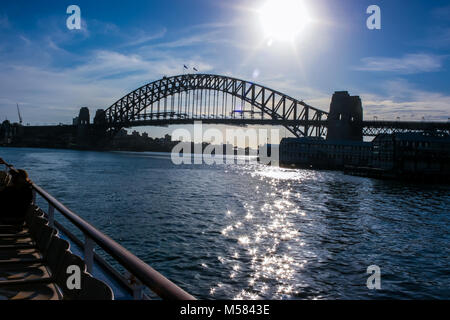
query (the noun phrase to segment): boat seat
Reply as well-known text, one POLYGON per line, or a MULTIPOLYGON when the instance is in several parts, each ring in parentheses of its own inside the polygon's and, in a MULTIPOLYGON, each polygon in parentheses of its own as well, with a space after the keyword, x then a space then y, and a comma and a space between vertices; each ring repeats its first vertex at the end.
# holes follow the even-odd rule
POLYGON ((25 237, 10 237, 8 236, 0 237, 0 249, 3 250, 16 249, 14 250, 21 249, 25 249, 32 248, 36 247, 36 242, 35 240, 40 238, 42 231, 43 227, 48 225, 48 221, 45 218, 36 216, 31 222, 29 235, 25 237))
POLYGON ((32 286, 23 284, 4 288, 0 286, 0 300, 61 300, 62 298, 58 288, 54 283, 42 283, 40 284, 36 284, 32 286))
POLYGON ((8 250, 4 252, 0 252, 0 266, 5 264, 18 263, 27 263, 47 261, 54 261, 51 259, 57 259, 55 255, 59 254, 65 250, 68 250, 70 246, 68 242, 64 240, 57 237, 57 231, 51 227, 45 226, 42 234, 38 241, 37 245, 33 248, 25 249, 21 248, 17 251, 13 250, 8 250), (2 260, 1 258, 5 256, 9 258, 2 260), (27 257, 27 255, 32 255, 32 257, 27 257))
POLYGON ((86 266, 83 260, 78 256, 69 251, 64 255, 63 261, 56 279, 57 284, 62 291, 65 300, 112 300, 114 297, 112 289, 107 284, 102 281, 92 277, 86 270, 86 266), (80 273, 80 289, 72 289, 68 288, 68 283, 72 274, 67 272, 69 266, 78 266, 80 273))
POLYGON ((2 246, 9 245, 17 245, 29 243, 33 241, 33 240, 30 235, 23 235, 25 236, 18 237, 4 236, 0 236, 0 249, 2 246))
MULTIPOLYGON (((33 241, 28 244, 11 244, 8 246, 0 246, 3 250, 0 251, 0 265, 15 263, 26 263, 43 261, 45 254, 46 256, 47 247, 51 244, 54 235, 57 235, 57 231, 47 225, 47 221, 45 218, 37 217, 33 220, 30 231, 33 241)), ((59 237, 54 240, 58 242, 59 237)), ((69 246, 67 242, 66 242, 65 246, 69 246)))
POLYGON ((94 278, 87 272, 84 261, 70 251, 70 244, 65 240, 59 238, 57 230, 49 226, 43 212, 35 206, 31 206, 25 217, 25 222, 20 225, 0 225, 0 300, 58 300, 62 299, 73 300, 112 300, 114 296, 111 288, 103 282, 94 278), (67 284, 71 275, 67 271, 69 266, 79 266, 81 289, 74 288, 70 289, 67 284))
MULTIPOLYGON (((85 262, 69 250, 70 246, 68 242, 55 236, 56 232, 52 227, 44 226, 43 234, 52 234, 51 239, 49 244, 46 249, 45 240, 38 240, 38 249, 43 249, 42 258, 38 259, 23 259, 6 264, 0 264, 0 300, 4 298, 11 299, 46 299, 50 300, 55 299, 82 300, 113 300, 113 291, 108 285, 101 281, 92 277, 86 270, 85 262), (67 282, 71 274, 66 272, 68 267, 73 265, 78 265, 80 273, 80 281, 81 285, 80 289, 68 289, 67 282)), ((42 235, 41 239, 45 239, 47 235, 42 235)))
POLYGON ((34 262, 19 267, 18 269, 17 265, 12 264, 3 266, 0 267, 0 284, 2 281, 19 280, 27 280, 34 279, 47 278, 51 276, 51 275, 47 267, 41 262, 34 262))
POLYGON ((5 259, 0 261, 0 300, 4 299, 45 300, 58 300, 62 299, 61 293, 53 280, 52 270, 56 270, 61 261, 61 258, 69 248, 69 243, 57 237, 57 231, 46 224, 45 220, 37 220, 33 233, 36 235, 35 248, 29 249, 19 249, 15 250, 11 249, 0 252, 0 258, 5 255, 5 259))
POLYGON ((43 234, 38 242, 37 249, 40 250, 40 256, 36 258, 30 257, 6 260, 0 263, 0 279, 4 279, 6 281, 0 281, 0 286, 5 285, 10 285, 9 280, 19 281, 20 280, 43 279, 52 275, 51 270, 57 270, 61 262, 60 257, 64 256, 65 252, 69 249, 69 243, 66 241, 61 239, 56 236, 56 230, 50 227, 44 226, 43 234))
MULTIPOLYGON (((108 285, 101 281, 92 277, 86 270, 86 265, 82 259, 68 250, 64 250, 64 252, 55 252, 55 254, 49 254, 49 258, 48 265, 38 264, 28 265, 26 269, 22 269, 22 272, 33 270, 34 274, 25 279, 20 279, 21 275, 11 276, 9 281, 0 281, 0 300, 2 295, 19 299, 20 297, 27 298, 36 296, 26 293, 46 291, 47 299, 54 299, 53 295, 49 295, 51 287, 47 285, 56 284, 59 291, 59 298, 67 300, 112 300, 114 296, 112 290, 108 285), (69 266, 78 266, 80 288, 69 287, 70 278, 73 274, 68 271, 69 266), (20 295, 11 295, 18 290, 22 291, 20 295), (55 270, 52 274, 51 270, 55 270), (41 274, 37 274, 40 270, 41 274)), ((58 250, 65 249, 62 245, 58 250)), ((10 271, 15 269, 10 266, 10 271)))
POLYGON ((26 214, 24 223, 18 224, 5 224, 7 223, 0 224, 0 237, 21 237, 25 235, 30 235, 29 231, 29 227, 32 223, 34 218, 44 216, 44 212, 35 205, 31 205, 26 214))
POLYGON ((3 265, 15 263, 22 263, 26 262, 26 263, 43 261, 43 256, 40 251, 34 248, 29 249, 24 249, 12 250, 0 251, 0 269, 3 265))

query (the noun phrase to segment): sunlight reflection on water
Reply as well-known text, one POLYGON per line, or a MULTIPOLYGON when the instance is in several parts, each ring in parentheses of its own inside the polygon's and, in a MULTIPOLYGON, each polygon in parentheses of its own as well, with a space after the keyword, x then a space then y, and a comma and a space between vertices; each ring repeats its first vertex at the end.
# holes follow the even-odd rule
MULTIPOLYGON (((310 178, 314 173, 302 171, 259 166, 256 171, 250 173, 254 177, 259 177, 267 182, 272 186, 276 188, 276 192, 268 193, 263 205, 257 211, 251 201, 243 203, 246 210, 245 220, 234 222, 222 230, 222 235, 228 238, 237 239, 238 245, 247 250, 246 254, 250 259, 250 264, 245 268, 240 268, 241 261, 237 252, 232 256, 233 260, 226 262, 231 266, 230 279, 236 278, 240 272, 245 273, 242 277, 247 277, 248 286, 233 297, 235 299, 254 299, 263 298, 269 289, 269 282, 274 290, 273 298, 279 299, 296 293, 293 284, 294 276, 300 272, 308 260, 295 261, 295 258, 288 253, 292 246, 302 246, 301 234, 290 219, 291 215, 306 215, 300 211, 290 199, 292 195, 290 181, 300 181, 306 178, 310 178), (237 227, 248 223, 256 216, 258 222, 252 221, 250 227, 243 228, 239 231, 237 227), (283 185, 278 184, 283 179, 283 185)), ((210 288, 210 293, 214 295, 222 287, 220 282, 210 288)), ((259 186, 256 186, 256 194, 260 193, 259 186)))

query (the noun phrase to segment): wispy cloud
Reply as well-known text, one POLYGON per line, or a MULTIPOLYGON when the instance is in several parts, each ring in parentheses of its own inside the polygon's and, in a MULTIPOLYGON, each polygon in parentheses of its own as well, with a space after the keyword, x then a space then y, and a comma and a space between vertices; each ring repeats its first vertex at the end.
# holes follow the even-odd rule
POLYGON ((32 43, 32 41, 28 38, 22 35, 20 35, 19 38, 27 45, 33 44, 32 43))
POLYGON ((164 28, 163 29, 153 34, 147 35, 149 34, 144 34, 140 33, 136 38, 123 44, 121 47, 130 47, 142 45, 147 43, 151 41, 163 38, 166 34, 168 29, 164 28))
POLYGON ((443 55, 437 55, 421 53, 416 54, 407 54, 400 58, 382 57, 368 57, 361 59, 362 65, 355 68, 356 70, 363 71, 386 72, 392 72, 404 74, 410 74, 439 71, 443 67, 443 63, 447 56, 443 55))
POLYGON ((438 7, 432 10, 432 16, 437 19, 444 20, 450 20, 450 5, 446 6, 440 7, 438 7))
POLYGON ((392 120, 398 117, 403 120, 421 120, 424 116, 425 120, 445 121, 450 117, 450 96, 442 93, 423 90, 406 81, 401 79, 387 81, 383 84, 384 92, 378 94, 368 93, 361 94, 363 102, 364 112, 366 119, 376 116, 380 119, 392 120))
POLYGON ((200 29, 215 29, 230 28, 239 26, 239 23, 243 24, 242 23, 241 21, 233 20, 235 21, 224 22, 220 22, 206 23, 189 26, 189 27, 184 30, 188 32, 190 31, 200 29))
POLYGON ((411 41, 411 44, 417 46, 431 48, 437 50, 450 48, 450 5, 448 6, 435 8, 431 11, 430 15, 434 22, 428 25, 422 25, 426 32, 425 36, 411 41))
POLYGON ((5 29, 10 28, 10 23, 7 15, 5 14, 0 14, 0 29, 5 29))
POLYGON ((220 31, 211 31, 194 35, 177 39, 173 41, 159 43, 149 47, 158 48, 175 48, 186 47, 203 44, 208 43, 215 43, 219 42, 223 40, 220 36, 220 31))
POLYGON ((421 39, 415 43, 418 45, 429 47, 435 49, 442 49, 450 47, 450 27, 446 26, 434 26, 429 28, 428 35, 425 39, 421 39))

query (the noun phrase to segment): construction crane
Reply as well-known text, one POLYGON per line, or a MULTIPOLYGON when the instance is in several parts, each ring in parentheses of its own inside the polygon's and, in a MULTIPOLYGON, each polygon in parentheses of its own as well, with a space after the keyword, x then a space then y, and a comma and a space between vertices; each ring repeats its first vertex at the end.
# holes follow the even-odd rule
POLYGON ((22 121, 23 123, 22 118, 20 112, 19 106, 17 103, 17 109, 19 118, 19 122, 22 126, 22 121))

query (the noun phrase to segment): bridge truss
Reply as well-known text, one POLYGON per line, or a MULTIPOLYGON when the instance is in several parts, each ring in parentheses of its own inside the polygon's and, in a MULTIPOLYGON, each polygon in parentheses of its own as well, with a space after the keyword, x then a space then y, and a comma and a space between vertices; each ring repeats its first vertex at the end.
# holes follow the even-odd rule
POLYGON ((302 101, 297 100, 279 92, 251 82, 224 76, 208 74, 185 74, 161 79, 148 84, 137 89, 123 97, 105 111, 107 126, 110 132, 114 134, 124 127, 179 124, 193 123, 198 120, 208 124, 251 125, 276 125, 285 126, 295 137, 310 136, 324 136, 326 132, 326 121, 328 113, 310 106, 302 101))
POLYGON ((363 121, 363 136, 376 136, 380 134, 404 133, 411 132, 432 132, 445 134, 450 136, 450 122, 446 122, 404 121, 363 121))

